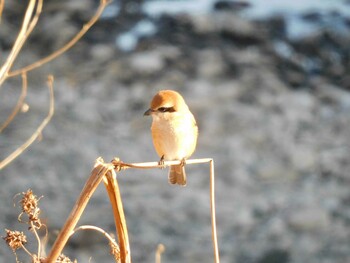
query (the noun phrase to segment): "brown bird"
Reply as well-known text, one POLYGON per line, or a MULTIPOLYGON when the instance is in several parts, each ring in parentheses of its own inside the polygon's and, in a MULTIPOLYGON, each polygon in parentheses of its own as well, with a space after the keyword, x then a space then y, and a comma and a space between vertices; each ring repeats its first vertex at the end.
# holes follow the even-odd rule
POLYGON ((170 184, 176 184, 185 186, 187 182, 186 175, 184 167, 185 163, 185 159, 190 157, 193 153, 196 147, 198 132, 198 128, 194 116, 190 111, 183 98, 178 92, 171 90, 160 90, 153 98, 151 102, 150 107, 143 115, 151 115, 153 120, 151 129, 154 147, 157 153, 160 157, 160 164, 165 160, 180 160, 183 162, 178 165, 171 165, 168 178, 170 184))

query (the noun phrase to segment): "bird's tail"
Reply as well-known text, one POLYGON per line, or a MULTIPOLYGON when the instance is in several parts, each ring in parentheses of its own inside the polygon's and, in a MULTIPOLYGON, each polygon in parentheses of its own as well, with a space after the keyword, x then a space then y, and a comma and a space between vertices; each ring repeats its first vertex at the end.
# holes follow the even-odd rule
POLYGON ((184 165, 180 164, 181 165, 176 165, 170 166, 169 177, 168 175, 169 183, 174 184, 185 186, 187 182, 186 177, 186 175, 184 165))

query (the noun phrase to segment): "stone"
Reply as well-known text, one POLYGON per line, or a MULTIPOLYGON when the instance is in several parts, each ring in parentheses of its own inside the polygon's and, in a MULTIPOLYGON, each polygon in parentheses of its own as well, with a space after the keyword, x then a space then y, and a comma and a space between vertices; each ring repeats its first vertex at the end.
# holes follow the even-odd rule
POLYGON ((154 74, 160 71, 164 66, 164 60, 160 53, 156 51, 146 51, 142 52, 139 52, 134 54, 130 57, 128 61, 130 65, 131 69, 139 73, 148 75, 149 74, 154 74))
POLYGON ((304 207, 306 208, 294 209, 288 214, 290 214, 287 220, 289 226, 293 229, 297 231, 322 231, 328 227, 330 223, 330 219, 329 215, 326 211, 321 208, 317 207, 304 207))

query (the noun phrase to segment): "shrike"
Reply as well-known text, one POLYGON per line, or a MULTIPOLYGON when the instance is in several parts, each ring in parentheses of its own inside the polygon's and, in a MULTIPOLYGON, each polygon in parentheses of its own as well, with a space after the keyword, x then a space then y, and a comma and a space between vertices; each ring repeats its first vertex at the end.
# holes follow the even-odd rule
POLYGON ((185 186, 187 182, 186 175, 184 167, 185 163, 185 159, 189 158, 193 153, 196 147, 198 132, 198 128, 194 116, 190 111, 183 98, 178 92, 171 90, 160 90, 153 98, 150 104, 150 108, 143 114, 152 116, 153 121, 151 128, 153 143, 156 151, 160 158, 160 164, 165 160, 182 160, 181 164, 171 166, 170 169, 168 178, 170 183, 185 186))

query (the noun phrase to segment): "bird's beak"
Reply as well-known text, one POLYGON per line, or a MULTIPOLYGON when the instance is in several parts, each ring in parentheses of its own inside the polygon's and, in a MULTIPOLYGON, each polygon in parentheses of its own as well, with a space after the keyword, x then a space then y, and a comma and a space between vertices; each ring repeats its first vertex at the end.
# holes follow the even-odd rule
POLYGON ((148 116, 152 114, 153 110, 151 108, 149 109, 146 111, 145 110, 144 116, 148 116))

